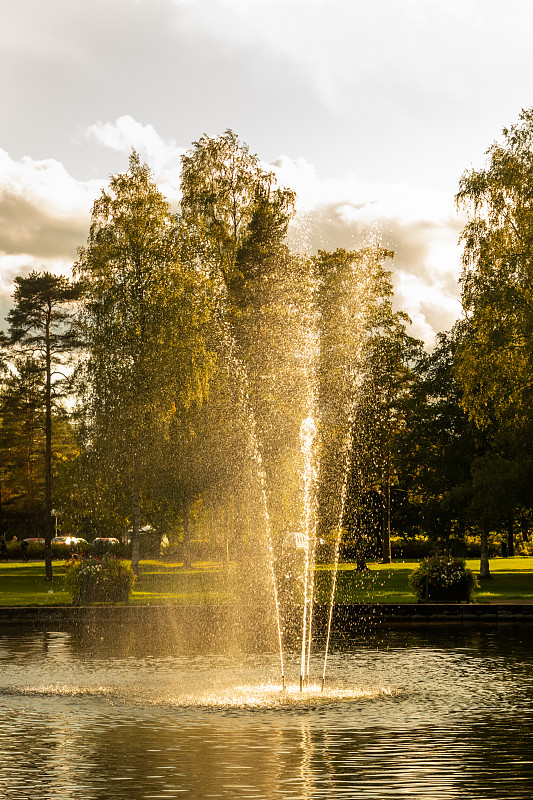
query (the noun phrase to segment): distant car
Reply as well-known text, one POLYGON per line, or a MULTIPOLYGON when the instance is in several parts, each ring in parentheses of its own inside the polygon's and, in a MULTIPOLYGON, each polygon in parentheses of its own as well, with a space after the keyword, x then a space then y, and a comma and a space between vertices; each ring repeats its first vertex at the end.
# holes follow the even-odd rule
POLYGON ((60 536, 52 538, 52 544, 63 544, 69 546, 87 545, 87 541, 82 538, 66 536, 60 536))
POLYGON ((23 541, 28 543, 29 545, 34 544, 44 544, 46 539, 42 538, 34 537, 31 537, 23 539, 23 541))
POLYGON ((93 540, 93 544, 104 546, 113 546, 121 544, 118 539, 113 537, 98 537, 93 540))

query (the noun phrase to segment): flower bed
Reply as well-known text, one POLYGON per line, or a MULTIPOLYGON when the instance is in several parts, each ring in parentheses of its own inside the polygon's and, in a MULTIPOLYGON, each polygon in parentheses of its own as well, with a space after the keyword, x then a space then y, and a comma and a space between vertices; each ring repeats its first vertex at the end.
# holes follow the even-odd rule
POLYGON ((477 585, 474 573, 466 567, 464 559, 458 558, 449 559, 439 556, 433 556, 423 560, 415 570, 409 575, 409 584, 417 596, 419 601, 448 602, 458 602, 463 601, 470 602, 472 591, 477 585))
POLYGON ((67 562, 66 566, 65 587, 72 595, 72 602, 76 605, 86 605, 99 602, 128 602, 135 580, 135 576, 130 565, 120 561, 113 556, 105 556, 101 558, 92 558, 78 559, 67 562))

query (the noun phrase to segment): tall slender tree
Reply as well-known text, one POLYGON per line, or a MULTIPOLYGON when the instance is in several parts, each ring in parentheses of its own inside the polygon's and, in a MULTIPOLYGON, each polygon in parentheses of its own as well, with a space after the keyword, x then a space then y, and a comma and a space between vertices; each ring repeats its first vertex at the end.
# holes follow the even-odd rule
POLYGON ((384 563, 391 562, 392 504, 391 497, 394 487, 398 482, 398 441, 405 429, 404 399, 409 395, 414 379, 412 368, 422 343, 409 335, 407 331, 409 317, 402 312, 394 312, 392 308, 392 287, 389 281, 385 280, 369 311, 367 326, 368 335, 364 349, 364 356, 361 368, 361 382, 357 392, 355 419, 352 444, 354 451, 351 481, 357 474, 360 490, 364 494, 373 490, 381 500, 381 558, 384 563))
POLYGON ((88 440, 109 480, 119 485, 130 497, 132 536, 132 567, 138 572, 142 495, 153 473, 164 466, 153 462, 158 451, 157 438, 163 435, 174 408, 201 402, 206 389, 210 360, 202 330, 209 307, 203 275, 193 263, 186 264, 180 258, 180 244, 169 205, 156 186, 148 168, 132 151, 127 172, 112 176, 109 186, 95 203, 87 246, 81 250, 76 270, 85 285, 85 300, 81 320, 88 347, 88 358, 85 365, 85 403, 88 421, 88 440))
POLYGON ((390 489, 394 474, 394 439, 401 424, 398 401, 409 385, 409 358, 418 343, 406 334, 408 316, 392 309, 392 286, 389 273, 383 265, 394 253, 380 247, 371 247, 356 251, 319 252, 315 260, 318 283, 320 354, 318 375, 320 426, 320 481, 319 516, 321 531, 324 536, 341 521, 343 493, 350 492, 344 522, 356 527, 357 511, 362 497, 372 491, 380 493, 382 498, 382 553, 384 561, 390 561, 390 489), (343 487, 349 476, 349 485, 343 487))
POLYGON ((480 433, 469 419, 462 405, 462 390, 455 373, 455 358, 458 345, 456 328, 448 333, 440 333, 431 352, 421 349, 413 363, 414 380, 409 393, 401 403, 405 424, 397 440, 400 486, 409 499, 418 530, 431 538, 436 546, 448 550, 451 542, 463 540, 472 520, 470 506, 472 499, 471 467, 482 446, 480 433))
POLYGON ((44 411, 45 433, 45 499, 44 508, 45 526, 45 562, 46 580, 53 580, 51 543, 53 532, 52 507, 52 428, 54 393, 57 377, 65 378, 63 370, 81 344, 79 335, 73 324, 72 307, 80 296, 80 286, 63 277, 46 272, 42 273, 33 272, 27 277, 15 278, 14 306, 7 316, 9 327, 7 334, 3 334, 2 341, 11 358, 31 358, 41 371, 42 379, 42 407, 44 411))
MULTIPOLYGON (((489 487, 495 478, 488 480, 487 464, 497 465, 500 458, 526 463, 533 443, 533 251, 533 109, 522 111, 518 123, 503 131, 503 140, 493 144, 487 152, 487 161, 485 167, 466 171, 460 181, 457 203, 468 211, 469 219, 461 235, 464 243, 462 284, 462 301, 465 314, 460 326, 456 368, 463 394, 462 402, 471 420, 484 433, 484 462, 477 471, 479 488, 489 487)), ((487 553, 488 517, 484 512, 481 526, 482 550, 487 553)), ((489 577, 488 557, 482 560, 480 577, 489 577)), ((533 507, 533 490, 530 485, 528 496, 523 498, 525 507, 533 507)))
POLYGON ((217 137, 203 136, 182 159, 182 193, 180 222, 189 255, 195 255, 220 289, 221 322, 226 338, 226 357, 233 361, 233 372, 243 386, 241 395, 254 424, 265 473, 274 530, 298 521, 298 460, 300 445, 299 430, 305 411, 309 357, 307 335, 311 307, 310 263, 290 253, 285 240, 289 222, 294 212, 295 195, 293 191, 278 186, 274 172, 267 169, 230 130, 217 137))

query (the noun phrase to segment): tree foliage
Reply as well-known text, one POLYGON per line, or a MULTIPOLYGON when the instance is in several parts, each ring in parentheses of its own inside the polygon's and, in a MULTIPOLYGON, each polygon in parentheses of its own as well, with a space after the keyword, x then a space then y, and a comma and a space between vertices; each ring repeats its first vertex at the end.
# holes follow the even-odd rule
POLYGON ((344 482, 348 480, 343 521, 358 549, 361 567, 364 561, 363 530, 365 526, 365 498, 381 498, 379 524, 372 527, 379 529, 384 559, 390 560, 390 485, 394 478, 393 454, 395 437, 401 424, 399 402, 403 394, 408 391, 410 378, 409 361, 416 342, 407 335, 408 316, 392 309, 392 284, 384 263, 394 254, 380 247, 370 247, 359 251, 320 252, 315 260, 318 282, 318 298, 320 355, 318 369, 318 405, 320 418, 319 511, 321 536, 339 524, 344 482))
POLYGON ((109 187, 94 204, 88 245, 81 250, 76 269, 86 288, 82 324, 88 348, 85 376, 90 443, 105 469, 113 474, 131 500, 132 562, 137 570, 142 492, 159 466, 153 459, 158 447, 158 438, 165 435, 166 427, 176 408, 202 402, 207 388, 210 360, 202 328, 210 312, 203 274, 180 259, 180 246, 170 208, 157 188, 148 169, 133 151, 127 173, 112 176, 109 187))
POLYGON ((264 262, 270 260, 283 241, 294 206, 295 194, 290 190, 277 187, 274 172, 263 169, 257 156, 250 154, 248 146, 240 142, 233 131, 229 130, 219 137, 202 136, 182 158, 181 185, 182 190, 181 219, 189 246, 212 270, 221 276, 235 300, 242 303, 248 281, 260 277, 264 262))
POLYGON ((462 406, 462 390, 455 374, 455 356, 458 344, 456 332, 438 334, 434 349, 430 353, 421 349, 412 364, 413 380, 410 391, 403 401, 404 429, 398 441, 400 482, 416 512, 417 530, 430 533, 434 541, 447 550, 450 539, 462 540, 471 521, 469 510, 472 495, 471 478, 471 467, 480 447, 479 436, 462 406))
POLYGON ((458 359, 458 370, 464 393, 464 402, 469 414, 480 427, 488 427, 497 420, 508 425, 509 429, 522 432, 524 425, 529 428, 533 403, 533 384, 531 380, 533 355, 533 110, 522 112, 519 123, 503 131, 503 142, 493 144, 488 151, 488 163, 483 169, 466 171, 461 179, 456 202, 469 211, 470 217, 461 237, 464 244, 462 285, 462 300, 465 313, 458 359))
POLYGON ((512 526, 529 514, 532 434, 531 196, 533 112, 524 112, 518 125, 504 132, 504 144, 491 147, 486 168, 463 175, 457 200, 472 213, 464 232, 463 300, 466 318, 449 334, 440 335, 431 354, 409 335, 409 317, 393 308, 392 280, 386 266, 393 253, 377 245, 305 256, 290 251, 286 236, 295 205, 295 193, 278 185, 275 176, 230 129, 219 137, 202 136, 181 159, 181 206, 174 214, 146 166, 133 151, 126 172, 114 175, 93 206, 89 238, 74 267, 79 286, 46 274, 19 279, 6 347, 12 361, 1 392, 0 451, 13 476, 10 496, 37 509, 44 492, 50 510, 51 492, 40 465, 43 447, 58 462, 72 445, 72 431, 51 404, 63 384, 52 376, 52 366, 70 358, 83 335, 85 347, 76 376, 78 458, 56 470, 56 493, 72 531, 89 538, 132 530, 132 562, 137 568, 140 527, 146 523, 184 545, 184 563, 193 558, 190 543, 199 528, 228 551, 241 552, 264 525, 265 499, 276 548, 287 531, 305 526, 302 431, 311 414, 317 422, 317 513, 320 537, 330 541, 342 526, 361 566, 370 554, 389 560, 393 530, 430 532, 436 542, 449 542, 477 524, 480 530, 512 526), (71 327, 69 306, 77 297, 83 288, 77 331, 71 327), (53 422, 53 437, 41 431, 53 422), (50 410, 40 401, 49 392, 50 410))

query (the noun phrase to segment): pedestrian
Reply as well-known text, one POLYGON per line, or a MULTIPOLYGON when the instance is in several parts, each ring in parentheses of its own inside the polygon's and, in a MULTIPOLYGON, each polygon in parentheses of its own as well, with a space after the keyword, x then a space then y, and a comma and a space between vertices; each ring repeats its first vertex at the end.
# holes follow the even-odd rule
POLYGON ((27 552, 29 544, 28 540, 22 539, 21 544, 22 558, 23 562, 28 562, 28 556, 27 552))
POLYGON ((4 535, 0 535, 0 560, 3 560, 8 561, 8 554, 7 550, 6 541, 4 535))

